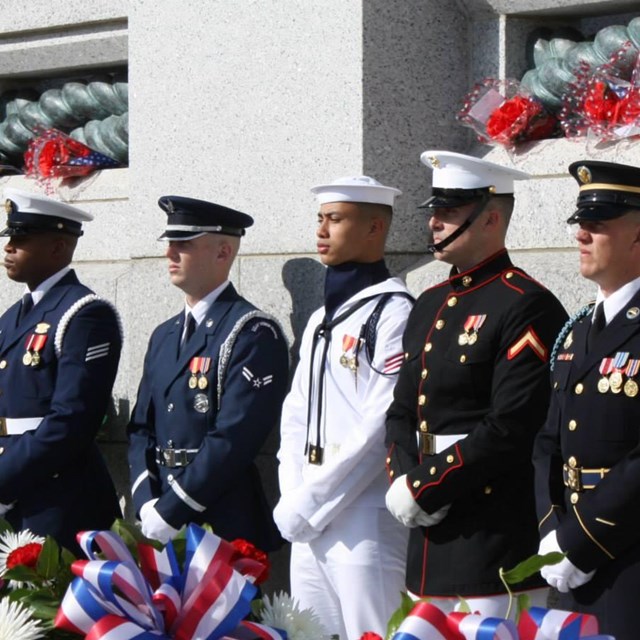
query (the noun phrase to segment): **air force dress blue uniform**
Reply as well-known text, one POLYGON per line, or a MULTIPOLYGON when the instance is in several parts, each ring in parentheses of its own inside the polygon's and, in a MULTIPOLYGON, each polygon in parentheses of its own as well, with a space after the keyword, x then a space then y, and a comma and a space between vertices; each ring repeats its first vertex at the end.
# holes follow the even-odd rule
MULTIPOLYGON (((608 322, 595 337, 588 339, 593 323, 593 304, 586 307, 573 317, 559 337, 553 364, 551 404, 547 420, 536 441, 534 452, 537 505, 541 539, 555 532, 559 548, 583 575, 577 586, 560 595, 561 608, 594 614, 599 619, 601 632, 611 634, 619 640, 631 640, 638 637, 637 593, 640 582, 640 417, 640 283, 636 278, 598 304, 604 306, 608 322)), ((570 171, 580 184, 578 209, 568 222, 585 222, 611 219, 640 208, 640 169, 605 162, 585 161, 571 164, 570 171)))
MULTIPOLYGON (((117 370, 121 348, 121 330, 116 310, 79 282, 74 272, 66 269, 49 279, 54 282, 27 314, 20 318, 22 302, 15 303, 0 318, 0 501, 6 510, 5 516, 17 530, 27 528, 39 535, 51 535, 66 548, 77 549, 75 535, 80 530, 108 528, 121 513, 112 481, 94 439, 105 416, 117 370)), ((0 235, 10 236, 47 231, 81 234, 79 220, 91 220, 91 215, 44 197, 6 188, 8 227, 0 235)))
MULTIPOLYGON (((181 351, 185 314, 181 313, 160 325, 151 336, 136 404, 128 429, 130 441, 129 454, 133 499, 137 513, 149 501, 157 499, 154 506, 164 521, 176 530, 190 522, 210 524, 218 535, 226 539, 245 538, 266 551, 273 550, 281 544, 254 461, 271 430, 277 423, 288 380, 288 346, 278 323, 240 296, 230 282, 210 306, 203 321, 181 351)), ((170 196, 160 200, 169 217, 169 225, 164 236, 171 240, 187 239, 206 232, 239 235, 252 219, 244 214, 192 199, 170 196)))

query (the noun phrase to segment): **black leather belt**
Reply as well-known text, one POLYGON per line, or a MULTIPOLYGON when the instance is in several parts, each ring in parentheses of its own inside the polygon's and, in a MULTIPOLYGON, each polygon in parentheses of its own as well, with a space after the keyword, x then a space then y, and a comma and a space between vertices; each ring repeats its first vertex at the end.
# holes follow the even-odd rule
POLYGON ((156 463, 160 465, 173 468, 184 467, 188 465, 195 457, 199 449, 187 449, 165 448, 155 446, 156 456, 156 463))
POLYGON ((573 491, 580 492, 594 488, 605 476, 610 470, 606 468, 592 469, 577 467, 573 467, 563 464, 563 479, 565 486, 573 491))

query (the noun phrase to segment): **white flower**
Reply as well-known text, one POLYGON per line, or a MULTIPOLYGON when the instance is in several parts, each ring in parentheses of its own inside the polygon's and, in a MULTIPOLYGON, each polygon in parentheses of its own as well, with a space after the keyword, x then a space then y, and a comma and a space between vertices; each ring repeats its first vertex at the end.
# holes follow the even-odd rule
POLYGON ((301 610, 297 601, 284 592, 273 595, 272 603, 267 595, 262 598, 264 607, 259 615, 263 624, 285 631, 289 640, 315 640, 327 634, 320 620, 312 610, 308 609, 301 610))
MULTIPOLYGON (((15 533, 11 531, 6 531, 0 534, 0 577, 4 576, 5 572, 14 565, 18 550, 34 543, 41 545, 45 542, 44 538, 36 535, 27 529, 15 533)), ((31 585, 15 581, 9 581, 9 587, 16 589, 31 585)))
POLYGON ((0 640, 36 640, 45 637, 45 630, 41 625, 40 621, 36 620, 31 617, 33 613, 31 609, 19 602, 13 602, 6 598, 0 599, 0 640))

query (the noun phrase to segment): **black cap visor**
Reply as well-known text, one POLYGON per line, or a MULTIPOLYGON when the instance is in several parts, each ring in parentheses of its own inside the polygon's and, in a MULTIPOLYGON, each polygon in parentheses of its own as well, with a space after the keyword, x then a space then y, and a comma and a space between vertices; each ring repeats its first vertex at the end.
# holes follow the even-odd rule
POLYGON ((491 193, 490 187, 474 189, 454 189, 436 188, 434 187, 430 198, 418 206, 418 208, 456 208, 464 206, 477 201, 491 193))

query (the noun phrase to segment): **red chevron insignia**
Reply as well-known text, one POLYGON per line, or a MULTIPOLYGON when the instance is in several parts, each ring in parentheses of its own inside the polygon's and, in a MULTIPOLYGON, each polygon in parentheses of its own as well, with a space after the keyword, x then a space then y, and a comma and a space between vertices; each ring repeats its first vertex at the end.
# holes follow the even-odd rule
POLYGON ((544 362, 547 362, 548 358, 548 350, 537 335, 533 328, 530 326, 523 334, 509 349, 507 355, 508 360, 512 360, 528 346, 532 349, 537 356, 544 362))

